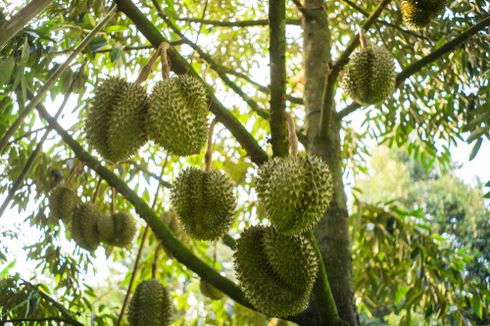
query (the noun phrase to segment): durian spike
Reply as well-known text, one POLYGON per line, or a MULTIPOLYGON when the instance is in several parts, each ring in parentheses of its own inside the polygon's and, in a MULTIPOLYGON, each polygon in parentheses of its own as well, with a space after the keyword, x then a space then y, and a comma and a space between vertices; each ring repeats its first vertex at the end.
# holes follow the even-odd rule
POLYGON ((162 43, 153 53, 147 64, 143 67, 138 77, 135 82, 135 83, 139 85, 140 84, 146 80, 152 70, 152 68, 158 57, 159 56, 161 55, 162 51, 162 45, 166 43, 162 43))
POLYGON ((366 48, 368 47, 368 43, 366 38, 365 35, 364 30, 361 28, 359 31, 359 37, 360 43, 362 48, 366 48))
POLYGON ((91 201, 91 203, 95 204, 100 192, 101 187, 102 183, 102 179, 103 180, 101 176, 99 176, 97 183, 96 188, 93 194, 91 201))
POLYGON ((170 66, 168 58, 167 51, 168 50, 170 46, 167 42, 163 42, 159 47, 160 52, 160 56, 162 68, 162 78, 164 79, 168 79, 170 74, 170 66))
POLYGON ((207 147, 205 155, 205 171, 210 171, 212 159, 212 141, 214 128, 217 123, 217 119, 214 119, 211 123, 209 127, 209 130, 207 147))
POLYGON ((286 119, 288 127, 288 135, 290 146, 291 156, 293 157, 297 156, 298 152, 298 139, 296 134, 295 125, 292 117, 289 113, 285 112, 284 113, 284 118, 286 119))

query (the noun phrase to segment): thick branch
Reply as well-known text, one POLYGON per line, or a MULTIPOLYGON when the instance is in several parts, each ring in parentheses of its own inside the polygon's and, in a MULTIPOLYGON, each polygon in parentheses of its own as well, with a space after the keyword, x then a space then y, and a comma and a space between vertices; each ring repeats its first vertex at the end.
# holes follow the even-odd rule
MULTIPOLYGON (((177 21, 181 21, 195 23, 201 23, 205 25, 209 25, 223 27, 242 27, 261 26, 265 26, 269 25, 269 20, 265 19, 255 20, 233 21, 229 21, 207 20, 202 20, 198 18, 171 18, 177 21)), ((300 25, 300 19, 286 18, 286 24, 291 25, 300 25)))
MULTIPOLYGON (((253 162, 260 164, 264 163, 269 158, 253 137, 237 119, 223 105, 216 97, 209 85, 206 85, 208 90, 208 96, 210 108, 217 118, 233 135, 248 154, 253 162)), ((127 15, 135 24, 138 29, 148 40, 156 49, 162 42, 167 41, 158 30, 134 4, 131 0, 116 0, 119 9, 127 15)), ((202 79, 192 67, 175 49, 171 47, 167 51, 173 71, 178 74, 182 74, 187 73, 197 78, 202 79)))
MULTIPOLYGON (((468 40, 469 38, 490 25, 490 17, 489 16, 468 29, 442 46, 421 59, 410 65, 397 75, 396 83, 399 88, 403 84, 405 80, 409 78, 433 62, 439 59, 443 56, 455 50, 459 46, 468 40)), ((353 102, 337 113, 337 118, 342 119, 353 112, 362 107, 360 104, 353 102)))
POLYGON ((285 98, 286 92, 286 61, 285 54, 286 50, 285 29, 285 19, 286 11, 285 0, 269 0, 269 7, 270 38, 270 72, 271 84, 270 113, 270 118, 271 140, 274 156, 288 156, 288 134, 286 122, 284 116, 286 102, 285 98))
POLYGON ((45 9, 54 0, 33 0, 28 3, 25 7, 12 17, 12 19, 0 25, 0 51, 4 47, 7 42, 12 38, 33 18, 45 9))

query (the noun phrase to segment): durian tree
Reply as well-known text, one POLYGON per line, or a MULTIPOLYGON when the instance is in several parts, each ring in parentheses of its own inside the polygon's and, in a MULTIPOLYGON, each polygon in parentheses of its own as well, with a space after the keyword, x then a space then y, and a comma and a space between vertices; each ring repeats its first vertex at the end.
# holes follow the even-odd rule
MULTIPOLYGON (((13 249, 0 243, 0 262, 7 264, 0 272, 0 320, 47 323, 147 324, 264 324, 274 316, 302 325, 359 325, 357 305, 364 288, 382 283, 353 281, 352 232, 363 232, 349 227, 353 214, 381 225, 402 215, 417 219, 419 212, 401 212, 394 207, 368 207, 363 211, 354 211, 348 206, 346 180, 350 174, 364 174, 371 142, 405 147, 407 153, 426 165, 447 163, 456 140, 465 139, 474 145, 474 158, 490 131, 488 68, 489 58, 489 4, 483 1, 383 0, 376 1, 274 0, 266 1, 192 0, 33 1, 20 12, 0 9, 0 145, 3 201, 0 220, 19 221, 18 227, 35 229, 40 238, 30 239, 23 250, 45 276, 50 287, 11 275, 13 249), (126 273, 122 280, 106 279, 115 297, 104 302, 82 278, 96 269, 95 258, 101 255, 124 266, 126 273)), ((432 287, 443 294, 430 296, 418 306, 418 297, 407 292, 408 324, 412 306, 442 323, 471 319, 476 323, 488 318, 488 285, 474 284, 460 275, 455 283, 432 287)), ((430 267, 434 270, 454 254, 437 246, 429 236, 410 224, 399 226, 423 240, 418 244, 433 256, 430 267)), ((15 238, 19 232, 0 224, 3 239, 15 238)), ((390 263, 384 278, 401 271, 396 264, 390 263)), ((390 262, 400 259, 400 252, 388 250, 390 262)), ((460 266, 448 265, 450 272, 460 272, 460 266)), ((396 239, 383 245, 393 249, 396 239)))

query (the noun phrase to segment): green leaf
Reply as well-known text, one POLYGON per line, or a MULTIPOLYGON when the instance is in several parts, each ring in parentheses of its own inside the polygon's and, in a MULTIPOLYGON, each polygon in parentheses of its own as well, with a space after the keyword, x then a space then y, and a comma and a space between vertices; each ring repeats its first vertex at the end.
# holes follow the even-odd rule
POLYGON ((478 140, 473 147, 471 152, 470 155, 469 159, 470 161, 474 159, 476 156, 483 142, 483 138, 479 138, 478 140))
POLYGON ((475 312, 480 319, 482 319, 483 315, 483 308, 481 304, 481 300, 479 295, 477 294, 473 294, 473 296, 471 300, 472 307, 475 312))
POLYGON ((128 28, 127 26, 119 25, 114 25, 107 27, 106 30, 109 33, 117 32, 121 32, 127 30, 128 28))
POLYGON ((15 61, 13 57, 9 56, 4 60, 0 62, 0 85, 2 85, 6 84, 10 81, 14 67, 15 67, 15 61))
POLYGON ((487 127, 481 127, 474 130, 470 135, 467 140, 468 143, 470 143, 476 139, 489 132, 490 130, 490 126, 485 126, 487 127))
POLYGON ((110 55, 110 59, 112 63, 113 63, 118 60, 121 56, 121 52, 120 48, 113 48, 111 51, 110 55))
POLYGON ((24 41, 24 42, 21 54, 21 62, 23 65, 27 65, 29 58, 30 47, 28 42, 28 38, 26 37, 24 41))

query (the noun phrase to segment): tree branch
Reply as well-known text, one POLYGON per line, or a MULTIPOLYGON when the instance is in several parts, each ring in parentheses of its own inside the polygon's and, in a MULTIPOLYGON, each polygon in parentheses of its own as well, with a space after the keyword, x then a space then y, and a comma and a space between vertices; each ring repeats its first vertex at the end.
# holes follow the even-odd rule
MULTIPOLYGON (((205 84, 208 90, 208 97, 210 109, 215 115, 220 123, 221 123, 231 132, 238 142, 246 151, 254 163, 258 164, 262 164, 268 159, 267 155, 254 138, 236 118, 233 114, 226 109, 221 102, 217 99, 209 85, 205 84)), ((156 49, 162 42, 167 41, 158 30, 134 4, 131 0, 115 0, 120 10, 126 14, 135 24, 137 28, 148 40, 156 49)), ((172 46, 167 52, 172 64, 172 69, 175 73, 180 74, 187 73, 197 78, 202 79, 192 67, 172 46)))
POLYGON ((179 30, 177 26, 170 21, 164 14, 162 10, 157 7, 157 11, 159 15, 165 22, 183 41, 183 42, 191 47, 196 51, 197 51, 201 58, 207 62, 212 69, 216 71, 219 76, 228 87, 229 87, 243 99, 250 107, 250 108, 260 116, 266 119, 270 118, 269 117, 269 113, 264 109, 259 106, 258 103, 248 96, 240 87, 230 80, 226 73, 222 70, 220 65, 214 61, 210 55, 203 51, 200 47, 195 44, 190 40, 179 30))
MULTIPOLYGON (((252 20, 236 21, 229 21, 207 20, 202 20, 198 18, 182 18, 168 17, 177 21, 181 21, 195 23, 201 23, 205 25, 209 25, 221 27, 242 27, 261 26, 265 26, 269 25, 269 20, 267 19, 252 20)), ((287 17, 286 22, 287 25, 300 25, 300 19, 288 18, 287 17)))
POLYGON ((33 322, 58 322, 58 324, 61 322, 73 325, 82 326, 83 326, 83 324, 76 322, 76 323, 72 320, 64 318, 58 317, 45 317, 43 318, 16 318, 12 319, 2 320, 2 322, 9 323, 17 324, 19 323, 28 322, 32 323, 33 322))
MULTIPOLYGON (((397 75, 396 82, 397 87, 401 87, 405 80, 409 78, 433 62, 445 55, 451 52, 470 38, 486 27, 490 26, 490 16, 471 27, 442 46, 421 59, 410 65, 397 75)), ((353 112, 362 107, 359 103, 353 102, 337 113, 337 118, 342 119, 353 112)))
POLYGON ((32 19, 46 8, 54 0, 34 0, 31 1, 8 21, 7 21, 0 25, 0 50, 2 50, 6 43, 13 37, 32 19))
POLYGON ((7 131, 2 137, 0 141, 0 153, 2 153, 9 139, 32 110, 43 100, 47 93, 54 85, 58 78, 68 67, 70 63, 89 43, 92 39, 106 24, 114 15, 117 9, 115 6, 107 14, 80 43, 75 50, 66 60, 63 64, 59 66, 56 70, 45 82, 38 92, 35 97, 33 97, 27 107, 20 112, 18 117, 7 131))
POLYGON ((286 59, 285 54, 286 50, 285 29, 285 25, 286 9, 285 0, 270 0, 269 5, 270 41, 269 46, 270 56, 270 81, 271 79, 270 116, 271 142, 274 155, 280 157, 288 155, 288 134, 286 122, 284 118, 285 109, 286 79, 286 59))

